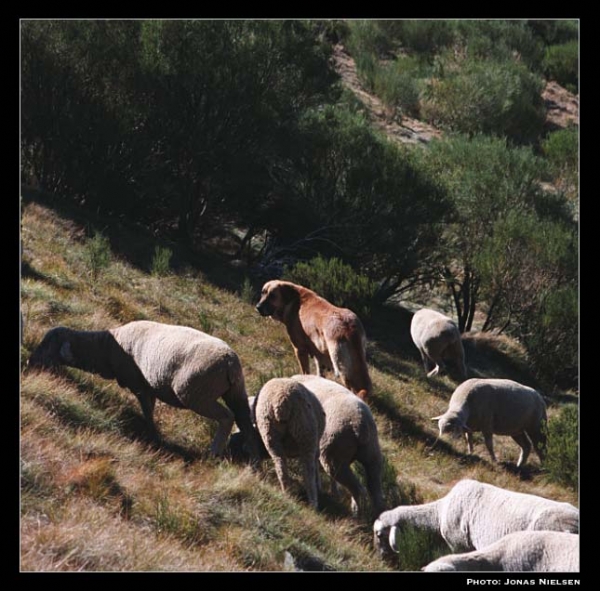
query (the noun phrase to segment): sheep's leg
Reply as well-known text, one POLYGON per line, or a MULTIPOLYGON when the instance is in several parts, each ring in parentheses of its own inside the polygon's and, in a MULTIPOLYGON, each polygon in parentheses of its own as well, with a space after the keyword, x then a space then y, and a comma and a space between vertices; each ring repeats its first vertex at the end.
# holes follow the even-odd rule
POLYGON ((218 421, 218 427, 210 449, 211 456, 220 456, 223 452, 227 439, 230 434, 233 427, 234 419, 234 415, 232 411, 217 402, 213 400, 194 407, 192 410, 198 414, 206 418, 218 421))
POLYGON ((373 512, 377 516, 384 511, 385 502, 382 487, 382 473, 383 465, 380 456, 372 457, 368 457, 358 458, 358 461, 363 465, 366 476, 366 484, 369 495, 371 499, 373 512))
POLYGON ((309 503, 315 510, 318 509, 318 484, 317 486, 318 473, 317 464, 315 456, 311 455, 304 457, 302 461, 304 483, 307 493, 309 503))
POLYGON ((274 464, 275 471, 281 488, 284 493, 290 490, 292 486, 292 481, 289 475, 287 467, 286 456, 281 440, 281 435, 268 430, 265 425, 261 425, 259 416, 259 430, 265 447, 274 464))
POLYGON ((340 484, 349 490, 352 498, 351 503, 351 509, 353 516, 358 516, 359 508, 361 501, 366 497, 366 491, 353 472, 349 465, 345 464, 334 469, 330 466, 331 472, 328 474, 340 484))
POLYGON ((152 437, 158 438, 159 434, 155 424, 153 416, 156 400, 156 396, 145 392, 146 393, 136 393, 136 396, 141 406, 143 414, 152 437))
POLYGON ((473 436, 471 432, 469 431, 465 431, 465 437, 467 444, 468 452, 469 454, 473 454, 474 450, 474 445, 473 436))
POLYGON ((429 375, 430 372, 435 369, 436 365, 422 349, 419 349, 419 350, 422 360, 424 366, 425 372, 429 375))
POLYGON ((541 425, 536 425, 535 427, 526 431, 530 438, 533 444, 534 449, 539 459, 542 464, 544 462, 546 450, 547 440, 546 436, 541 425))
POLYGON ((487 448, 490 454, 491 458, 493 462, 497 462, 496 455, 495 457, 493 446, 493 434, 488 432, 486 432, 482 435, 484 435, 484 441, 487 448))
POLYGON ((524 433, 520 433, 512 436, 513 440, 520 446, 521 452, 518 460, 516 466, 521 467, 527 460, 531 450, 531 444, 526 434, 524 433))

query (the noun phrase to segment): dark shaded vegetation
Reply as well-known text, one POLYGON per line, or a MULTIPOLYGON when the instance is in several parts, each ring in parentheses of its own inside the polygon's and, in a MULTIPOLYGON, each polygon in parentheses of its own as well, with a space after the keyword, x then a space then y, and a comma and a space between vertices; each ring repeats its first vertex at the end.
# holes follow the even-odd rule
MULTIPOLYGON (((576 87, 578 21, 499 20, 279 21, 23 21, 21 25, 22 180, 39 187, 54 207, 86 221, 86 234, 77 240, 107 240, 112 253, 151 273, 156 267, 156 247, 172 252, 167 268, 180 273, 189 265, 198 266, 211 282, 251 298, 263 281, 290 272, 335 299, 346 293, 344 304, 357 309, 368 321, 371 336, 382 342, 388 337, 376 327, 384 303, 409 296, 417 290, 450 294, 462 332, 479 328, 516 337, 525 345, 536 379, 547 389, 577 389, 577 186, 575 134, 546 136, 541 90, 545 76, 576 87), (458 134, 418 153, 391 143, 374 131, 363 109, 345 94, 331 65, 332 43, 343 42, 355 59, 364 84, 402 114, 418 115, 458 134), (144 229, 134 241, 123 238, 125 228, 144 229), (558 192, 546 194, 539 183, 552 179, 558 192), (477 313, 484 314, 480 328, 474 324, 477 313)), ((101 243, 89 252, 100 257, 90 272, 102 272, 101 243)), ((36 269, 23 267, 23 276, 32 276, 36 269)))

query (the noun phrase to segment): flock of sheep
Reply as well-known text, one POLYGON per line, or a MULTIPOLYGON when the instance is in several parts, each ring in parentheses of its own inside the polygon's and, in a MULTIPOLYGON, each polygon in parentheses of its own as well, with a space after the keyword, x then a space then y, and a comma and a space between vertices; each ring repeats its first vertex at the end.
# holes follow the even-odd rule
MULTIPOLYGON (((332 494, 338 495, 338 483, 350 492, 354 516, 370 502, 374 518, 374 544, 384 557, 398 551, 398 542, 408 526, 439 533, 453 553, 424 566, 423 571, 579 571, 579 510, 573 506, 532 495, 514 492, 472 480, 460 480, 447 495, 434 502, 386 510, 382 486, 383 461, 375 421, 366 401, 338 382, 308 373, 302 366, 302 375, 268 380, 256 396, 248 399, 240 358, 224 341, 188 327, 168 325, 149 321, 135 321, 113 329, 98 331, 79 331, 64 327, 51 328, 29 358, 29 367, 48 368, 67 364, 114 380, 137 396, 150 431, 158 437, 153 417, 156 399, 172 406, 189 409, 219 424, 210 449, 213 456, 222 456, 229 439, 231 447, 237 441, 255 467, 262 458, 271 457, 282 490, 289 490, 288 458, 298 458, 309 504, 317 510, 321 484, 320 465, 331 479, 332 494), (356 476, 350 466, 357 461, 364 467, 365 486, 356 476), (234 422, 240 431, 230 437, 234 422)), ((524 465, 533 446, 540 460, 544 460, 546 409, 542 396, 533 389, 507 379, 468 379, 460 332, 448 317, 426 308, 414 314, 410 334, 421 355, 428 377, 447 369, 461 378, 445 413, 437 418, 440 436, 446 433, 465 435, 470 454, 473 450, 472 432, 481 432, 492 460, 496 462, 492 439, 494 434, 511 436, 522 450, 516 466, 524 465)), ((337 309, 310 290, 297 286, 332 309, 337 309)), ((324 353, 317 366, 326 361, 324 353)), ((332 364, 338 376, 338 364, 332 364)), ((264 315, 264 302, 259 310, 264 315)))

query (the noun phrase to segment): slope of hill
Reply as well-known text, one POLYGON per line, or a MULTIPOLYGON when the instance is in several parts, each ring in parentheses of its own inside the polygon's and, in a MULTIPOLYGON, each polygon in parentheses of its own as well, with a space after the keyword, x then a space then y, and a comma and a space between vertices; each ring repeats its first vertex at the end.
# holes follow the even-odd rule
MULTIPOLYGON (((375 95, 367 91, 359 81, 356 64, 352 57, 341 44, 336 44, 333 49, 334 68, 340 76, 344 86, 353 92, 369 112, 373 126, 386 134, 388 138, 394 141, 410 144, 425 144, 433 139, 442 137, 441 131, 425 122, 405 115, 398 121, 388 111, 381 100, 375 95)), ((579 126, 579 98, 554 81, 548 81, 545 86, 542 95, 546 109, 546 127, 551 130, 563 129, 572 125, 579 126)))
MULTIPOLYGON (((55 210, 37 201, 27 199, 22 208, 22 298, 23 326, 21 396, 21 506, 20 569, 24 571, 281 571, 291 555, 297 562, 306 556, 330 569, 348 571, 386 571, 398 566, 382 562, 372 549, 371 517, 351 518, 347 496, 338 502, 329 495, 326 477, 318 513, 307 507, 299 482, 294 495, 282 495, 270 461, 257 473, 230 460, 213 461, 205 455, 216 425, 192 413, 157 404, 156 419, 164 439, 159 443, 148 439, 137 400, 117 384, 78 370, 63 368, 55 374, 27 371, 26 360, 47 329, 61 324, 80 329, 103 329, 139 318, 191 326, 224 339, 240 354, 250 396, 272 377, 297 373, 296 361, 281 325, 259 317, 241 280, 235 293, 217 286, 214 276, 229 274, 229 268, 211 268, 211 275, 181 260, 177 271, 162 277, 152 275, 140 260, 151 261, 155 241, 129 230, 101 225, 111 239, 111 263, 93 279, 87 257, 90 233, 100 222, 55 210)), ((518 449, 510 438, 496 437, 497 454, 503 463, 491 465, 481 439, 476 437, 476 456, 468 457, 462 441, 439 441, 432 449, 437 433, 430 417, 442 413, 455 385, 448 377, 427 380, 408 334, 409 312, 389 309, 369 325, 369 359, 375 393, 372 405, 386 458, 385 493, 389 505, 430 501, 446 493, 463 476, 576 504, 578 493, 550 482, 534 457, 521 473, 513 469, 518 449)), ((471 336, 466 342, 468 364, 472 376, 500 376, 530 381, 523 352, 510 341, 471 336)), ((443 549, 428 546, 402 568, 417 569, 443 549)), ((558 407, 549 406, 551 421, 558 407)))

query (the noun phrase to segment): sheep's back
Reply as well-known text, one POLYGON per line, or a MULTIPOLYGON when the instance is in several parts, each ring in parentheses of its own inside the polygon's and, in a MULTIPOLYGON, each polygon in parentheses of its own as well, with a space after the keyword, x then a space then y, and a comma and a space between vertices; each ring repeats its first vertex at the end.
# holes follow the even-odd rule
POLYGON ((538 423, 546 417, 545 404, 541 396, 536 390, 513 381, 500 379, 484 379, 474 378, 464 382, 457 387, 449 402, 449 410, 457 411, 464 407, 468 407, 468 416, 467 425, 474 430, 491 426, 496 434, 511 434, 538 423))
POLYGON ((411 337, 417 346, 424 346, 433 341, 451 341, 461 337, 460 336, 458 329, 454 322, 448 317, 436 311, 428 309, 423 309, 416 312, 413 316, 410 329, 411 337))
MULTIPOLYGON (((452 549, 469 550, 483 548, 510 533, 518 531, 550 529, 556 531, 563 531, 558 518, 567 512, 573 515, 567 504, 535 495, 508 490, 469 479, 458 482, 444 499, 441 524, 442 535, 449 541, 458 535, 463 539, 466 535, 465 544, 457 544, 452 549), (552 522, 551 515, 557 516, 556 521, 552 522)), ((578 509, 569 506, 577 513, 578 509)))
POLYGON ((150 385, 157 389, 171 387, 180 390, 192 385, 193 380, 209 385, 211 375, 217 381, 227 380, 227 369, 237 361, 237 356, 229 346, 222 340, 189 327, 162 324, 149 321, 136 321, 110 331, 126 353, 131 356, 150 385))
POLYGON ((376 424, 369 407, 365 402, 346 388, 336 382, 315 375, 297 375, 292 378, 307 387, 318 399, 325 413, 326 419, 325 429, 321 441, 321 450, 325 455, 332 454, 340 461, 352 462, 361 451, 364 458, 380 453, 376 424))

